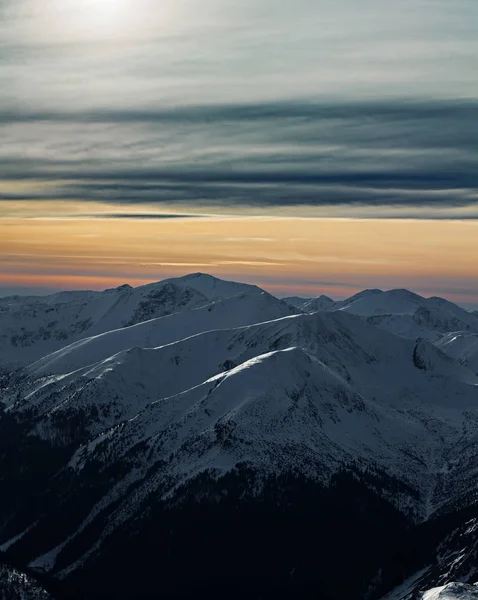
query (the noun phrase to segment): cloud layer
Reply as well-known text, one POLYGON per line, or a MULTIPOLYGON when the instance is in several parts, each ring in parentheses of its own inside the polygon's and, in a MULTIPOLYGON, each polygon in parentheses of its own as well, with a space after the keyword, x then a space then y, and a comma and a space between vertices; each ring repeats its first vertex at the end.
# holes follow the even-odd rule
POLYGON ((273 212, 282 207, 310 207, 337 206, 474 207, 478 200, 478 80, 476 76, 478 49, 476 0, 403 0, 396 2, 341 0, 207 0, 199 4, 194 0, 0 0, 0 200, 39 199, 213 206, 223 211, 240 206, 273 212), (7 182, 34 181, 38 183, 20 191, 7 182))
POLYGON ((0 190, 0 200, 38 199, 87 200, 118 203, 153 203, 232 207, 237 205, 253 207, 367 205, 372 206, 389 205, 431 207, 475 206, 478 200, 478 101, 376 101, 349 103, 276 102, 267 104, 192 106, 159 110, 115 110, 39 112, 14 110, 0 112, 0 127, 3 142, 0 151, 0 178, 6 181, 34 180, 40 183, 27 191, 0 190))

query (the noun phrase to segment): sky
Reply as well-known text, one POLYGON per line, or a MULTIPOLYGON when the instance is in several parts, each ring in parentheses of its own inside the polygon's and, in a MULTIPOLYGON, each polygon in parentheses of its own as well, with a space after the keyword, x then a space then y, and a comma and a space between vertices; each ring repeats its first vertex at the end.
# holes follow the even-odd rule
POLYGON ((477 0, 282 0, 0 0, 0 294, 82 288, 100 289, 127 282, 134 285, 196 271, 257 283, 278 294, 348 296, 363 288, 407 287, 425 295, 443 295, 467 306, 478 306, 478 9, 477 0))

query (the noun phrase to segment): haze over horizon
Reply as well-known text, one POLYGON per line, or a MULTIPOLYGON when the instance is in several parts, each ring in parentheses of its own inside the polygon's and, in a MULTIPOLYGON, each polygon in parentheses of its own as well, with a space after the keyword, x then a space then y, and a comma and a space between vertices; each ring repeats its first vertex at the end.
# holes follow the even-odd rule
MULTIPOLYGON (((352 286, 343 288, 343 292, 332 298, 323 292, 316 293, 320 286, 310 285, 310 289, 313 293, 309 296, 303 295, 305 289, 303 285, 298 294, 291 293, 291 288, 283 288, 279 285, 269 285, 261 286, 260 282, 248 281, 244 278, 237 280, 237 283, 253 284, 267 291, 278 298, 301 298, 305 301, 311 298, 322 296, 328 297, 332 300, 336 301, 347 300, 360 293, 365 292, 409 291, 415 294, 423 295, 414 290, 406 290, 406 288, 364 289, 358 288, 355 290, 352 286)), ((113 291, 126 285, 121 283, 115 287, 106 289, 99 287, 88 290, 72 288, 51 288, 35 286, 31 287, 14 287, 0 286, 0 298, 17 297, 38 297, 54 295, 61 292, 90 291, 106 292, 113 291)), ((164 280, 150 281, 135 287, 149 286, 162 281, 167 281, 177 279, 173 276, 164 280)), ((202 276, 209 277, 210 273, 196 272, 194 273, 189 273, 185 276, 178 276, 179 279, 190 276, 202 276)), ((464 303, 460 306, 469 310, 473 310, 478 309, 478 305, 464 303)), ((425 293, 423 297, 427 298, 432 298, 425 293)), ((445 294, 440 297, 447 299, 445 294)), ((329 285, 325 281, 324 286, 329 285)), ((130 289, 134 289, 133 285, 130 289)))
POLYGON ((51 289, 110 288, 125 282, 135 285, 200 270, 222 277, 255 283, 278 295, 290 295, 346 297, 364 288, 407 288, 427 296, 440 295, 467 306, 478 306, 478 77, 478 5, 475 0, 406 0, 399 2, 329 0, 274 3, 270 0, 208 0, 200 4, 191 0, 0 0, 0 292, 51 289))

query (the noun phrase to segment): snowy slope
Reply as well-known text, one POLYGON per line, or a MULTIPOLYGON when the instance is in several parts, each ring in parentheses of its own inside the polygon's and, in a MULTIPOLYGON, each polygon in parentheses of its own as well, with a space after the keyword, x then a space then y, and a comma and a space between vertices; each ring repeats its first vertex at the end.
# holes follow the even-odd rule
POLYGON ((291 306, 299 309, 304 312, 315 312, 325 310, 333 310, 335 306, 335 301, 325 295, 320 296, 315 298, 287 297, 282 299, 291 306))
POLYGON ((290 296, 292 297, 286 297, 282 298, 283 301, 294 308, 300 309, 303 305, 311 300, 314 300, 311 298, 307 298, 295 296, 290 296))
POLYGON ((241 293, 246 293, 252 296, 261 294, 262 290, 254 286, 223 281, 208 275, 196 274, 135 288, 125 285, 102 292, 65 292, 43 297, 18 297, 0 298, 0 367, 11 368, 27 364, 74 341, 159 317, 196 308, 241 293))
POLYGON ((323 310, 339 310, 363 317, 371 317, 371 316, 396 314, 403 315, 413 315, 419 307, 424 306, 426 299, 407 290, 394 290, 384 291, 377 289, 369 289, 358 293, 342 301, 335 301, 324 295, 310 299, 303 299, 302 303, 300 298, 293 297, 289 299, 285 298, 284 300, 307 312, 311 312, 323 310))
MULTIPOLYGON (((77 467, 94 456, 98 460, 119 460, 135 446, 147 443, 151 460, 163 459, 170 464, 170 474, 182 480, 206 468, 231 469, 238 462, 246 460, 265 471, 297 466, 311 470, 315 476, 324 468, 343 461, 349 451, 355 452, 358 445, 374 445, 379 434, 375 425, 381 416, 386 421, 386 414, 380 415, 378 407, 369 405, 342 379, 324 365, 297 348, 289 348, 258 356, 227 372, 216 376, 180 394, 158 400, 109 434, 94 440, 72 460, 77 467)), ((389 426, 388 431, 399 438, 405 436, 400 428, 389 426)))
POLYGON ((334 310, 335 306, 335 302, 327 296, 322 295, 318 297, 310 300, 301 305, 299 308, 305 312, 314 312, 326 310, 334 310))
POLYGON ((421 600, 474 600, 478 599, 478 589, 477 587, 461 583, 449 583, 449 584, 428 591, 423 593, 421 600))
POLYGON ((418 295, 405 289, 400 289, 385 291, 375 289, 371 290, 365 290, 337 304, 338 309, 344 311, 364 317, 387 314, 406 314, 413 315, 419 307, 424 305, 425 299, 418 295))
MULTIPOLYGON (((204 428, 208 430, 226 415, 208 406, 214 401, 242 419, 243 400, 253 392, 263 399, 278 385, 272 398, 288 407, 291 390, 299 390, 306 385, 311 402, 320 402, 315 408, 322 428, 319 436, 317 423, 306 419, 302 413, 308 407, 298 404, 299 421, 291 424, 293 435, 309 440, 306 445, 315 462, 327 473, 350 460, 379 464, 421 491, 422 499, 415 509, 426 513, 474 487, 474 473, 469 454, 462 452, 478 432, 476 406, 478 378, 425 341, 415 342, 378 330, 355 316, 338 311, 286 317, 241 328, 209 331, 152 349, 134 348, 122 350, 91 365, 72 371, 72 355, 62 356, 54 376, 45 376, 53 367, 51 360, 41 367, 37 363, 23 381, 3 393, 12 414, 35 414, 34 433, 57 443, 68 443, 107 433, 112 445, 107 454, 121 461, 116 451, 123 446, 116 438, 118 424, 132 418, 136 428, 128 437, 133 447, 151 437, 142 416, 154 408, 155 435, 165 437, 164 424, 170 422, 175 430, 180 426, 175 409, 187 397, 199 402, 198 394, 208 397, 203 407, 213 415, 204 428), (355 415, 351 421, 333 415, 350 403, 352 397, 364 411, 350 410, 355 415), (71 429, 70 424, 77 413, 84 429, 71 429), (215 387, 220 378, 226 378, 229 383, 215 387), (169 408, 158 417, 158 406, 169 408), (458 483, 454 478, 455 469, 461 478, 458 483)), ((279 435, 277 408, 269 399, 250 440, 251 461, 262 469, 275 453, 285 466, 290 440, 279 435), (269 440, 271 450, 265 460, 259 461, 270 427, 277 437, 269 440)), ((171 475, 178 476, 183 464, 193 465, 192 473, 215 465, 210 455, 192 453, 188 458, 176 459, 170 457, 171 475)), ((220 469, 224 458, 220 446, 211 449, 220 469)), ((236 462, 244 459, 240 445, 231 453, 236 462)), ((199 419, 194 431, 201 431, 201 413, 197 412, 192 421, 199 419)), ((245 431, 252 428, 248 420, 241 425, 245 431)), ((185 433, 185 445, 193 443, 185 433)), ((91 360, 93 351, 85 354, 91 360)))
MULTIPOLYGON (((124 434, 124 426, 109 433, 106 455, 113 456, 124 446, 123 435, 129 442, 124 451, 153 437, 161 439, 162 459, 167 460, 176 476, 185 469, 199 470, 212 467, 223 468, 225 457, 222 448, 210 437, 220 423, 232 420, 241 432, 236 446, 231 440, 228 466, 247 459, 261 469, 278 463, 287 466, 294 438, 302 450, 296 448, 293 453, 293 465, 300 461, 301 456, 314 457, 313 462, 325 473, 349 460, 362 459, 374 464, 378 463, 426 494, 430 493, 442 468, 445 453, 458 444, 463 445, 468 441, 462 438, 464 421, 469 419, 468 412, 475 409, 477 380, 424 341, 416 347, 399 343, 388 350, 400 364, 400 377, 407 379, 407 385, 399 385, 392 360, 386 355, 373 361, 367 366, 368 354, 364 347, 343 344, 342 355, 349 355, 348 371, 341 374, 334 357, 335 349, 315 346, 317 327, 324 324, 301 323, 301 317, 290 320, 288 336, 284 329, 279 336, 286 348, 262 353, 267 347, 256 345, 257 355, 231 369, 175 395, 160 398, 133 417, 124 434), (198 437, 204 436, 211 455, 205 454, 198 437), (188 415, 187 426, 183 432, 183 416, 188 415), (286 345, 301 340, 301 347, 286 345), (188 454, 183 451, 183 445, 194 450, 188 454), (175 452, 183 452, 180 458, 171 458, 175 452), (168 441, 169 431, 174 432, 170 446, 168 441), (294 404, 293 397, 305 400, 294 404)), ((430 504, 444 502, 432 496, 427 499, 430 504)), ((247 352, 235 358, 246 358, 247 352)), ((470 437, 478 431, 475 425, 470 437)))
MULTIPOLYGON (((133 518, 140 506, 152 493, 165 498, 181 485, 208 468, 223 474, 242 461, 264 474, 295 468, 312 477, 326 480, 336 469, 352 460, 370 459, 370 453, 383 452, 382 459, 392 466, 396 463, 398 453, 404 452, 402 465, 409 460, 410 447, 416 447, 423 438, 423 429, 403 416, 391 413, 360 397, 348 383, 331 369, 299 348, 291 347, 259 355, 234 368, 179 394, 159 399, 149 404, 133 417, 99 435, 77 451, 69 463, 79 477, 94 470, 96 464, 122 475, 120 479, 93 508, 85 520, 85 525, 101 511, 110 510, 103 529, 106 533, 114 530, 120 523, 133 518)), ((40 556, 31 566, 53 566, 40 556)), ((53 549, 44 545, 44 555, 51 558, 53 549)))
MULTIPOLYGON (((375 329, 354 316, 337 312, 290 316, 235 329, 221 329, 187 337, 174 343, 158 344, 155 348, 145 349, 141 343, 145 339, 135 333, 158 329, 161 335, 165 329, 163 322, 169 323, 175 316, 157 320, 87 340, 37 362, 27 369, 28 374, 21 384, 16 383, 13 398, 17 399, 20 390, 28 406, 45 402, 44 398, 56 398, 59 389, 73 390, 85 387, 86 382, 96 381, 95 386, 108 384, 114 378, 135 385, 138 381, 147 394, 173 394, 199 383, 220 372, 238 365, 257 355, 294 345, 302 348, 332 368, 338 373, 364 390, 381 389, 382 399, 403 397, 403 376, 407 374, 409 387, 420 385, 430 386, 430 379, 448 377, 456 382, 473 385, 477 380, 468 370, 443 355, 425 342, 418 344, 375 329), (415 368, 413 358, 423 366, 425 370, 415 368), (422 380, 422 373, 426 373, 426 381, 421 385, 415 380, 422 380)), ((181 320, 187 320, 198 314, 200 323, 204 324, 203 308, 181 316, 181 320)), ((240 305, 242 296, 212 306, 221 308, 240 305)), ((263 299, 269 308, 269 299, 261 295, 256 299, 263 299)), ((101 399, 102 395, 95 391, 95 397, 101 399)), ((147 341, 154 340, 151 333, 147 341)), ((44 406, 52 407, 51 401, 44 406)), ((6 391, 4 401, 9 397, 6 391)))
POLYGON ((443 336, 437 343, 437 345, 441 350, 461 363, 467 365, 474 373, 478 373, 478 333, 472 333, 452 332, 443 336))
POLYGON ((39 360, 28 367, 29 373, 46 374, 56 374, 69 372, 107 358, 117 352, 135 347, 150 348, 173 342, 209 330, 230 328, 272 320, 293 314, 295 311, 282 302, 264 292, 252 295, 243 294, 208 304, 200 308, 155 319, 132 326, 114 330, 96 336, 85 338, 39 360))

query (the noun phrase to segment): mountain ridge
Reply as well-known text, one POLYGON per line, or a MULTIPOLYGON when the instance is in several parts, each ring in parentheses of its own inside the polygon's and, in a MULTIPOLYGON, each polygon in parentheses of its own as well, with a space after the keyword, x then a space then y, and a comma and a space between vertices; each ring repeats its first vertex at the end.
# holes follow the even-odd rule
MULTIPOLYGON (((105 556, 119 560, 112 540, 134 530, 132 545, 146 561, 137 545, 140 523, 161 529, 169 509, 192 516, 196 508, 187 498, 202 498, 205 507, 220 502, 228 524, 236 509, 226 501, 233 488, 241 490, 261 512, 269 486, 278 493, 285 480, 298 502, 297 489, 314 490, 333 514, 341 508, 327 505, 332 483, 345 477, 345 489, 358 485, 357 498, 372 505, 378 499, 390 526, 404 518, 407 526, 394 529, 397 542, 426 526, 445 532, 461 531, 461 511, 473 511, 478 493, 475 464, 478 447, 478 380, 475 358, 476 316, 440 298, 426 299, 406 290, 366 290, 340 303, 329 298, 280 300, 255 286, 224 281, 201 273, 136 288, 123 286, 101 293, 57 294, 48 301, 73 325, 90 311, 97 328, 115 325, 97 334, 91 325, 73 339, 56 340, 63 345, 50 353, 48 343, 17 349, 23 365, 0 378, 0 463, 5 473, 0 479, 0 544, 21 564, 48 571, 61 581, 76 581, 87 567, 93 573, 105 556)), ((26 315, 33 322, 53 306, 26 303, 17 302, 2 315, 26 315)), ((389 557, 383 567, 389 570, 380 586, 370 579, 379 594, 400 582, 389 557)), ((439 536, 425 535, 420 542, 432 558, 439 536)), ((426 572, 428 589, 441 582, 437 567, 426 572)), ((370 566, 380 567, 380 552, 369 548, 370 566)), ((410 576, 422 565, 414 553, 406 572, 410 576)), ((284 509, 293 524, 296 518, 292 505, 284 509)), ((246 510, 242 515, 246 529, 252 517, 246 510)), ((358 528, 368 511, 356 514, 358 528)), ((450 569, 452 558, 445 558, 442 567, 450 569)), ((348 510, 356 511, 353 497, 348 510)))

